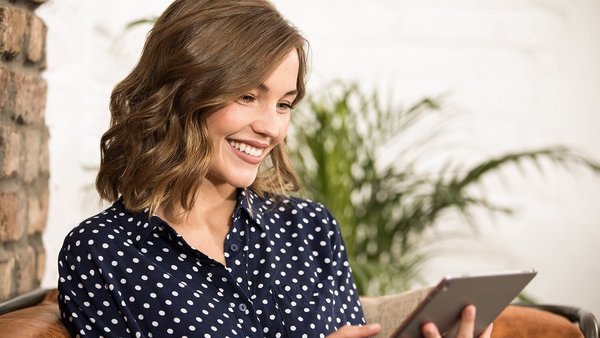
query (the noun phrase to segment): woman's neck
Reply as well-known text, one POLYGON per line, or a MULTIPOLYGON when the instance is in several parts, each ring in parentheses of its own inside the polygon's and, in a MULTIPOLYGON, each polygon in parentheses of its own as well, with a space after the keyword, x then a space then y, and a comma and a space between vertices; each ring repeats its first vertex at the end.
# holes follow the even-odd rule
MULTIPOLYGON (((186 212, 180 207, 176 208, 172 214, 173 215, 170 219, 166 219, 171 225, 181 227, 194 226, 216 226, 220 227, 224 226, 228 226, 229 220, 237 202, 237 188, 230 186, 217 186, 213 184, 206 184, 203 182, 196 195, 194 205, 191 210, 186 212)), ((163 213, 158 216, 165 216, 163 213)))
POLYGON ((181 207, 173 213, 173 218, 164 218, 165 214, 158 211, 157 215, 170 224, 190 245, 216 260, 226 266, 223 246, 227 235, 231 226, 231 216, 237 202, 237 189, 233 187, 216 186, 212 184, 207 184, 199 188, 193 208, 188 212, 184 212, 181 207))

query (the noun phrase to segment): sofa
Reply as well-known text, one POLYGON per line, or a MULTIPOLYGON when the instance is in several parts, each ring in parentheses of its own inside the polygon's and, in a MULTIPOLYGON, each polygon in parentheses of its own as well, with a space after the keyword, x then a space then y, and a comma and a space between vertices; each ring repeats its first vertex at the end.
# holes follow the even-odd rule
MULTIPOLYGON (((598 338, 598 324, 593 315, 577 309, 559 306, 555 307, 509 305, 494 322, 493 338, 517 338, 526 337, 533 338, 537 337, 554 338, 598 338)), ((57 289, 40 289, 0 304, 0 338, 31 338, 35 337, 52 338, 70 337, 61 322, 57 301, 57 289)), ((377 297, 361 297, 366 318, 368 322, 378 322, 383 326, 383 332, 377 337, 389 337, 391 332, 424 296, 427 290, 423 289, 393 295, 377 297)))

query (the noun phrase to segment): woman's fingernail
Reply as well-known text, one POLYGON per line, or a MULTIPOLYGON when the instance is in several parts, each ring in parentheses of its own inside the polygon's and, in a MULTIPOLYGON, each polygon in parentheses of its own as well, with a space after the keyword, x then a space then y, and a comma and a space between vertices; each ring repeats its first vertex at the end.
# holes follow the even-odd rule
POLYGON ((426 324, 422 329, 422 334, 423 332, 424 337, 432 337, 434 333, 432 326, 430 324, 426 324))
POLYGON ((463 317, 466 319, 474 319, 476 315, 476 309, 474 305, 469 305, 464 309, 463 313, 463 317))

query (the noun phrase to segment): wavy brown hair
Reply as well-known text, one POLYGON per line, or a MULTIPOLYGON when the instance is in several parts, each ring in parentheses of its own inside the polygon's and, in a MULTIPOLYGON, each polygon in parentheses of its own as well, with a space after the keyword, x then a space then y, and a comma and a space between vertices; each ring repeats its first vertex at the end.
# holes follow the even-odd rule
MULTIPOLYGON (((297 50, 300 62, 297 83, 297 95, 294 105, 304 97, 307 66, 307 43, 298 30, 285 20, 270 2, 263 0, 175 0, 157 20, 146 40, 140 60, 127 77, 115 86, 110 101, 111 121, 110 129, 101 137, 101 163, 95 185, 102 199, 114 202, 121 195, 127 209, 137 211, 147 208, 153 213, 160 205, 169 217, 177 206, 191 211, 199 186, 208 171, 212 156, 212 147, 207 131, 206 120, 208 116, 227 104, 259 86, 293 49, 297 50)), ((299 190, 299 180, 290 163, 284 148, 286 144, 282 143, 273 149, 252 186, 257 192, 283 194, 299 190)))

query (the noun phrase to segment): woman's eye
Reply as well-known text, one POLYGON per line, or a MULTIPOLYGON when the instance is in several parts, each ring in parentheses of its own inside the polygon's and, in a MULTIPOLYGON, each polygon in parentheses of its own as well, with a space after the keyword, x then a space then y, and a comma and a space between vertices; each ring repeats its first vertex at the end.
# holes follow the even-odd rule
POLYGON ((243 103, 251 103, 255 101, 255 98, 251 95, 245 95, 241 97, 240 100, 243 103))
POLYGON ((290 112, 294 108, 290 103, 284 102, 280 102, 282 103, 278 103, 277 106, 278 110, 279 110, 283 112, 290 112))

